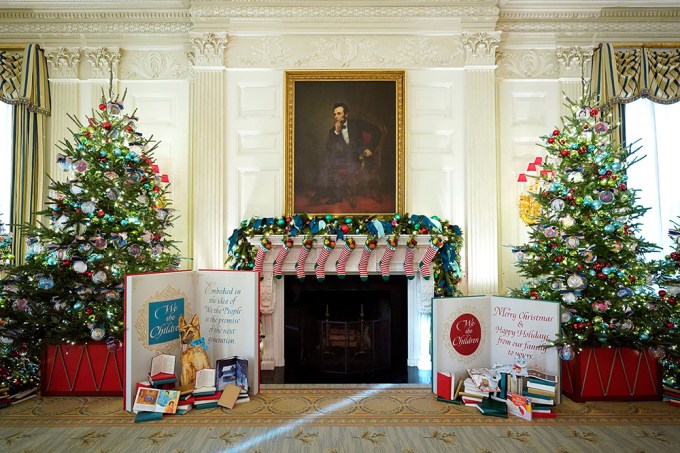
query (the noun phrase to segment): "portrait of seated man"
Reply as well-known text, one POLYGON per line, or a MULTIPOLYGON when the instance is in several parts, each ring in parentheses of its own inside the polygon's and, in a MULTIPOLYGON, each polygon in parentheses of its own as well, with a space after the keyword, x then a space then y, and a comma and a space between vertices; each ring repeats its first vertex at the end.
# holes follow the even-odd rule
POLYGON ((330 204, 338 203, 343 200, 348 200, 351 207, 355 207, 358 191, 369 191, 370 187, 365 183, 375 172, 382 135, 381 129, 375 125, 361 119, 350 118, 349 107, 343 103, 335 103, 332 110, 334 123, 329 131, 320 168, 318 188, 324 192, 315 196, 318 201, 322 200, 330 204))

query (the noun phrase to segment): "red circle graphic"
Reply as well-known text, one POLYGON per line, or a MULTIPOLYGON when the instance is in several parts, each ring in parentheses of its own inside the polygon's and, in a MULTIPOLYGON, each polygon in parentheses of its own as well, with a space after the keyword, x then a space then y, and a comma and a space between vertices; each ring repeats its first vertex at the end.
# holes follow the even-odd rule
POLYGON ((469 313, 465 313, 454 320, 450 330, 450 338, 452 346, 457 353, 467 356, 476 352, 481 343, 481 328, 479 320, 473 315, 469 313))

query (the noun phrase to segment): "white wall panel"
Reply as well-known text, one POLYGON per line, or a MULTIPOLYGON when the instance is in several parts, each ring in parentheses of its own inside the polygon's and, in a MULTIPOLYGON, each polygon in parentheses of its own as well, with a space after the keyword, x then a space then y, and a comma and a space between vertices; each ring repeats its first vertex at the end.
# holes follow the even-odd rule
POLYGON ((545 150, 539 146, 540 136, 550 133, 560 120, 561 97, 559 81, 513 80, 500 82, 498 91, 500 166, 500 216, 501 254, 500 258, 501 272, 500 292, 504 293, 508 288, 516 288, 522 283, 522 277, 517 274, 516 259, 512 252, 512 246, 526 243, 528 239, 528 229, 519 217, 519 196, 526 192, 531 182, 531 177, 528 183, 518 183, 517 179, 520 173, 527 173, 527 166, 538 156, 545 157, 545 150))
POLYGON ((464 73, 459 70, 414 70, 407 73, 406 142, 406 212, 438 216, 462 227, 465 223, 464 127, 465 122, 464 103, 464 73))
POLYGON ((280 202, 283 198, 282 190, 283 184, 280 170, 264 170, 260 168, 255 168, 251 169, 239 169, 238 173, 239 187, 239 200, 238 211, 241 219, 246 219, 252 216, 273 216, 271 215, 262 215, 265 213, 281 211, 280 207, 280 202))
POLYGON ((283 94, 284 72, 276 70, 234 70, 227 73, 227 163, 227 222, 228 234, 239 225, 242 220, 251 216, 271 217, 283 215, 284 187, 284 141, 283 94))

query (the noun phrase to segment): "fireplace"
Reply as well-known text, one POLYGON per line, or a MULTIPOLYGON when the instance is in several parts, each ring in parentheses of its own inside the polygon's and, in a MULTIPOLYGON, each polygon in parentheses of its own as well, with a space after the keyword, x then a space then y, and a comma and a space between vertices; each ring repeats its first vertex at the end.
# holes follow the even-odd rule
POLYGON ((285 276, 285 383, 334 382, 401 382, 407 379, 407 322, 407 280, 405 276, 395 276, 386 281, 379 276, 370 276, 365 282, 355 275, 341 280, 334 276, 327 279, 322 283, 310 278, 302 282, 294 276, 285 276))
MULTIPOLYGON (((299 348, 300 339, 290 335, 289 331, 301 328, 288 323, 292 314, 306 309, 315 321, 325 321, 326 300, 329 306, 329 321, 335 321, 331 317, 339 316, 337 321, 348 325, 329 325, 325 327, 348 329, 348 348, 352 347, 352 332, 358 328, 350 323, 360 320, 361 303, 355 305, 355 293, 348 297, 344 289, 360 281, 358 268, 361 255, 360 249, 365 240, 366 236, 354 235, 358 247, 346 261, 346 277, 341 280, 337 275, 335 264, 341 252, 342 239, 328 257, 325 267, 326 281, 318 282, 313 269, 323 241, 316 241, 305 262, 305 288, 294 289, 298 281, 296 277, 296 263, 301 252, 302 237, 295 237, 293 246, 282 265, 283 278, 274 278, 273 263, 281 248, 282 236, 269 235, 273 248, 265 255, 260 286, 261 331, 264 336, 261 354, 261 370, 291 370, 301 359, 301 354, 309 353, 309 346, 303 346, 302 350, 290 354, 291 349, 299 348), (310 291, 311 295, 305 297, 305 301, 296 300, 295 291, 310 291), (338 308, 344 304, 355 306, 342 315, 338 308), (318 299, 315 305, 306 301, 307 297, 318 299), (302 306, 303 302, 313 305, 306 308, 302 306), (293 305, 293 309, 289 314, 289 305, 293 305)), ((383 281, 379 263, 385 251, 386 244, 384 238, 380 239, 367 264, 368 280, 363 286, 367 291, 368 297, 381 298, 380 291, 397 291, 401 293, 397 307, 392 299, 389 306, 390 366, 394 366, 395 356, 403 347, 407 352, 396 360, 398 366, 402 366, 405 358, 406 366, 426 370, 431 370, 430 340, 431 324, 431 306, 434 293, 433 279, 425 280, 418 271, 418 263, 427 250, 430 236, 416 236, 418 243, 413 264, 416 271, 414 278, 408 280, 404 272, 405 240, 398 245, 389 265, 390 275, 388 281, 383 281), (400 320, 394 321, 395 310, 400 320), (385 286, 369 288, 373 284, 385 286)), ((371 302, 364 302, 364 319, 374 321, 375 330, 386 328, 379 321, 382 317, 375 318, 375 313, 387 313, 386 305, 376 306, 371 302)), ((250 239, 251 244, 258 246, 263 236, 255 236, 250 239)), ((353 376, 356 368, 350 368, 345 372, 343 367, 342 375, 353 376)), ((373 337, 383 337, 385 334, 374 333, 373 337)), ((334 329, 333 335, 344 335, 334 329)), ((344 338, 333 336, 336 342, 344 338)), ((328 369, 323 375, 332 375, 328 369)), ((314 329, 315 338, 320 332, 314 329)))

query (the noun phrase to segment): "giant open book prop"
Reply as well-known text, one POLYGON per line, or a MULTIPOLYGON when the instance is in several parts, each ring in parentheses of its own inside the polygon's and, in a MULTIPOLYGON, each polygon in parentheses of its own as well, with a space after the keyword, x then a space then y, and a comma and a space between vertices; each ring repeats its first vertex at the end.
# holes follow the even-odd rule
POLYGON ((176 356, 175 375, 180 376, 180 359, 179 321, 180 315, 189 320, 196 314, 200 317, 201 333, 212 367, 216 360, 237 355, 249 360, 249 393, 256 394, 259 390, 259 273, 252 271, 221 271, 201 270, 127 275, 125 279, 125 354, 126 358, 124 404, 125 410, 132 411, 136 393, 136 383, 147 379, 152 359, 159 354, 168 354, 176 356))
MULTIPOLYGON (((553 302, 495 296, 473 296, 469 297, 437 298, 433 299, 432 339, 433 343, 433 372, 435 377, 441 371, 451 372, 457 380, 467 377, 469 368, 489 368, 495 364, 511 365, 521 361, 526 364, 526 369, 535 369, 559 376, 561 369, 557 348, 546 348, 549 342, 557 338, 560 327, 560 304, 553 302)), ((437 379, 433 377, 433 391, 437 394, 437 379)))

